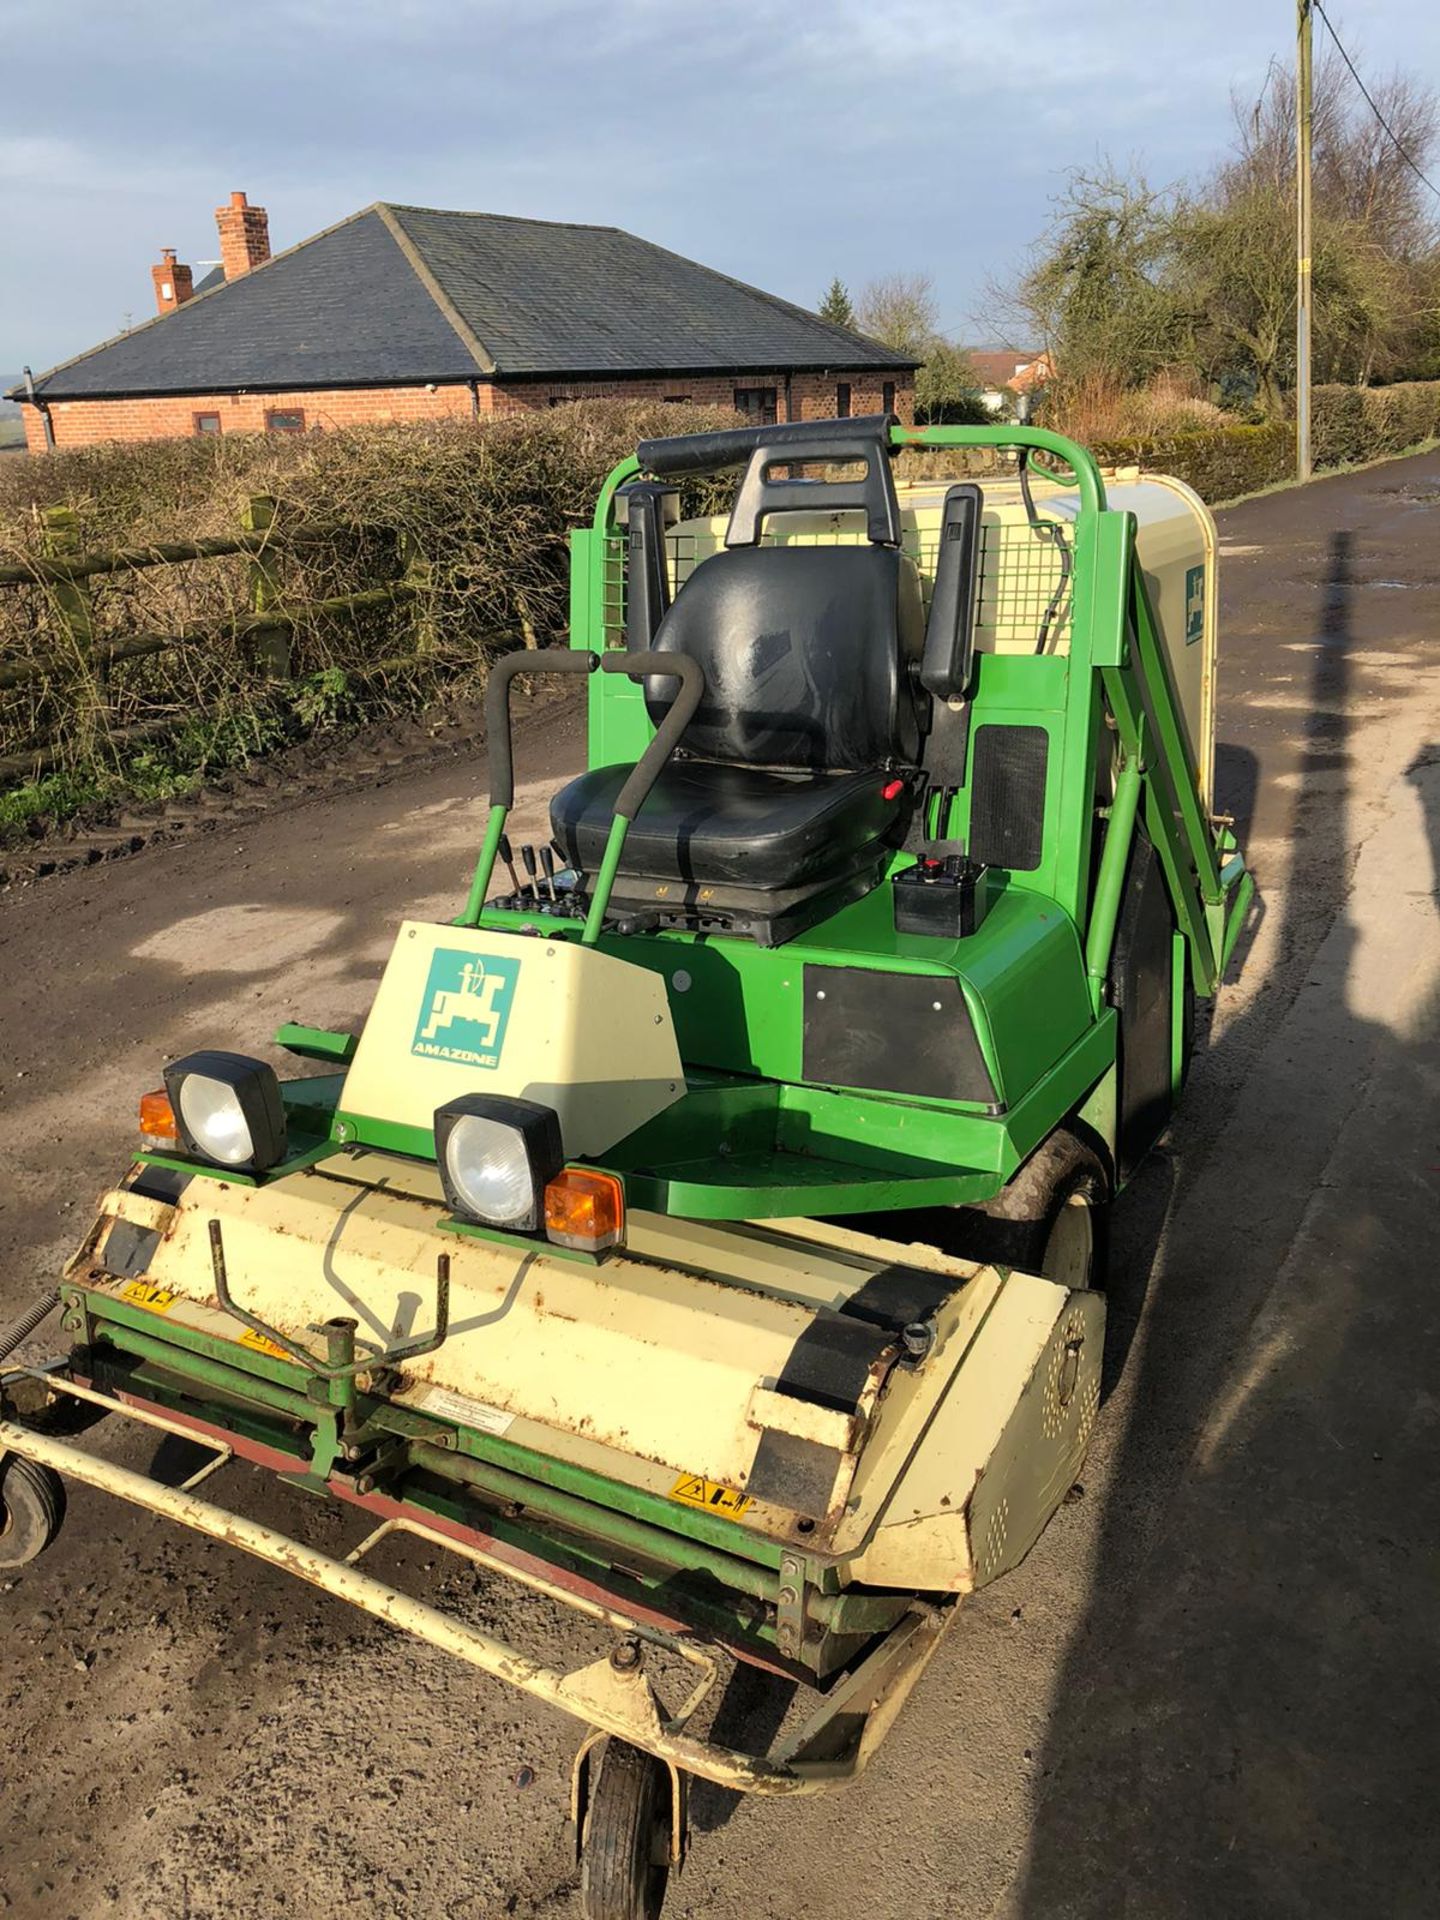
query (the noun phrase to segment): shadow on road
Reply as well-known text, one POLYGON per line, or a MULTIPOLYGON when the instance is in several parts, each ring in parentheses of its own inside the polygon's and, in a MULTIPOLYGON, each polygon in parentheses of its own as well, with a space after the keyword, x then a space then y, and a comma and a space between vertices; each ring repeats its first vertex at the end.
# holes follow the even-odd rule
MULTIPOLYGON (((1413 937, 1394 958, 1394 1002, 1375 1006, 1385 953, 1356 955, 1369 932, 1352 918, 1353 840, 1336 783, 1356 785, 1353 599, 1355 536, 1334 533, 1311 670, 1283 909, 1277 952, 1309 990, 1217 1146, 1191 1164, 1184 1121, 1121 1208, 1166 1206, 1165 1237, 1148 1278, 1145 1337, 1134 1353, 1129 1425, 1117 1452, 1084 1623, 1058 1676, 1026 1867, 1007 1911, 1031 1920, 1090 1915, 1239 1920, 1250 1915, 1428 1915, 1440 1909, 1440 1870, 1431 1789, 1440 1751, 1433 1701, 1440 1656, 1435 1603, 1440 1502, 1430 1461, 1440 1421, 1432 1358, 1440 1332, 1433 1247, 1440 1008, 1423 960, 1439 951, 1432 890, 1440 864, 1440 783, 1430 749, 1408 771, 1422 802, 1432 862, 1428 875, 1391 861, 1380 911, 1408 911, 1413 937), (1418 960, 1422 989, 1408 1006, 1401 997, 1418 960)), ((1273 995, 1263 991, 1220 1042, 1220 1055, 1273 1042, 1273 995)), ((1138 1306, 1129 1298, 1114 1330, 1127 1350, 1138 1306)), ((1156 1244, 1147 1219, 1130 1244, 1156 1244)))

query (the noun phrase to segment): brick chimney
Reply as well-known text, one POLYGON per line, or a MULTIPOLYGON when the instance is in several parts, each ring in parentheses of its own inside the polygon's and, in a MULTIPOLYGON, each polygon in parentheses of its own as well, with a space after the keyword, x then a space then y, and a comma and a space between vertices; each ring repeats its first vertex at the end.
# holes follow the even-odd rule
POLYGON ((226 282, 231 283, 270 258, 268 215, 265 209, 248 205, 244 191, 233 191, 228 206, 216 210, 216 221, 219 235, 222 265, 226 282))
POLYGON ((162 248, 162 262, 152 267, 152 274, 157 312, 166 313, 188 300, 193 295, 193 275, 190 266, 177 262, 176 249, 162 248))

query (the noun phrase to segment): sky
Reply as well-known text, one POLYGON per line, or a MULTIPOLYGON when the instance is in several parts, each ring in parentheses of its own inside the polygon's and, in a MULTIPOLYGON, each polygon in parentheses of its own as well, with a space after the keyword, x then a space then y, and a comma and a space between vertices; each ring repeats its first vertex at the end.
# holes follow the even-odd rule
MULTIPOLYGON (((58 15, 53 0, 0 0, 0 42, 11 51, 0 84, 0 375, 47 368, 153 313, 149 267, 169 244, 200 273, 219 254, 212 213, 237 187, 267 209, 276 252, 377 199, 619 226, 809 307, 837 273, 853 290, 883 273, 927 271, 934 281, 942 329, 964 343, 996 337, 985 286, 1014 272, 1046 224, 1067 170, 1106 154, 1163 184, 1205 171, 1229 138, 1232 92, 1253 97, 1272 57, 1293 58, 1292 0, 1098 0, 1070 9, 1050 0, 605 0, 108 0, 75 0, 58 15)), ((1397 65, 1440 87, 1440 4, 1421 0, 1333 0, 1330 14, 1363 70, 1377 77, 1397 65)))

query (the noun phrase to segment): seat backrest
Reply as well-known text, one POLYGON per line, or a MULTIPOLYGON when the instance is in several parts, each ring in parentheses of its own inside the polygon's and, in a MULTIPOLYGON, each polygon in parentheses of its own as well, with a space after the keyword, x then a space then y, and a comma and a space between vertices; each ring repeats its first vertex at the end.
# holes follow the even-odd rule
MULTIPOLYGON (((733 548, 707 558, 693 571, 659 624, 656 649, 681 652, 698 661, 705 673, 706 693, 682 743, 688 753, 712 761, 812 770, 850 771, 877 768, 889 761, 914 765, 919 753, 920 727, 911 667, 923 645, 923 614, 918 576, 909 558, 890 546, 784 545, 733 548)), ((676 682, 656 679, 646 682, 646 707, 657 724, 668 709, 676 682)))

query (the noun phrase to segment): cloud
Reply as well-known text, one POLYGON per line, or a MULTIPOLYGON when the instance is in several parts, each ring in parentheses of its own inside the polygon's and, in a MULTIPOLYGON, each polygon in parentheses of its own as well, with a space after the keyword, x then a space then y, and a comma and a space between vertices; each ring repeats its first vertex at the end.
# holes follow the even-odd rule
MULTIPOLYGON (((131 0, 124 6, 77 0, 57 34, 52 0, 6 0, 7 44, 25 47, 24 67, 11 66, 0 146, 0 366, 52 364, 150 310, 149 265, 165 243, 194 261, 216 254, 212 210, 237 186, 270 209, 273 243, 283 247, 379 198, 617 224, 789 297, 812 302, 834 272, 856 285, 879 272, 920 267, 932 272, 947 317, 967 314, 986 279, 1011 267, 1042 226, 1065 169, 1105 151, 1143 157, 1155 179, 1170 180, 1206 164, 1228 137, 1231 87, 1254 91, 1272 55, 1288 57, 1288 26, 1244 0, 1156 10, 1152 0, 1096 0, 1080 11, 1037 0, 937 7, 932 0, 838 0, 802 7, 789 0, 636 0, 392 0, 131 0)), ((1440 69, 1440 10, 1412 0, 1372 0, 1365 31, 1376 70, 1397 59, 1420 73, 1440 69)))

